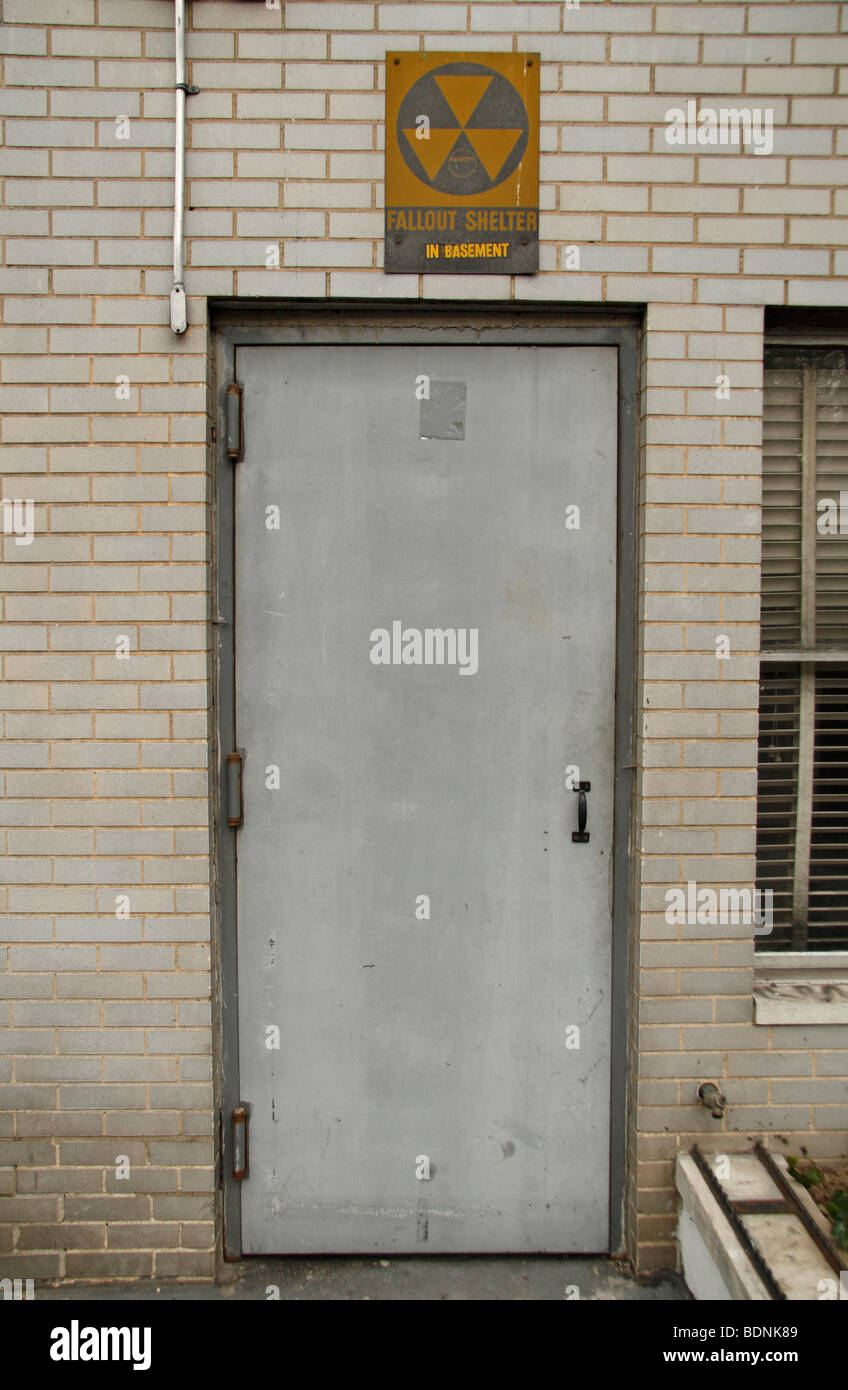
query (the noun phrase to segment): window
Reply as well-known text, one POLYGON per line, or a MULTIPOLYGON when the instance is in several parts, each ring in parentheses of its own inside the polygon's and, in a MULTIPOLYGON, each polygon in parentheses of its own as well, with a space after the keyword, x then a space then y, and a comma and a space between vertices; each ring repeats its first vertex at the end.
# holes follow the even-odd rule
POLYGON ((773 892, 773 932, 756 940, 764 952, 848 952, 848 351, 773 349, 767 354, 764 387, 761 647, 757 851, 757 885, 773 892))

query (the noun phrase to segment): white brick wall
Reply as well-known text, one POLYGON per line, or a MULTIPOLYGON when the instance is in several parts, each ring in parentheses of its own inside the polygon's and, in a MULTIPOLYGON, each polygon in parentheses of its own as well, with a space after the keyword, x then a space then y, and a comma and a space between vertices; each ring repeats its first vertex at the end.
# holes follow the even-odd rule
POLYGON ((214 1240, 208 885, 208 618, 207 295, 644 303, 640 543, 639 794, 633 1040, 638 1107, 630 1135, 630 1246, 644 1269, 674 1262, 672 1162, 677 1149, 716 1125, 690 1103, 699 1078, 721 1078, 731 1103, 722 1144, 775 1128, 823 1156, 845 1150, 847 1028, 756 1027, 751 1020, 752 946, 745 933, 685 937, 663 919, 665 887, 692 878, 752 881, 759 571, 758 524, 763 305, 847 305, 848 5, 833 3, 564 3, 285 4, 194 3, 186 45, 199 95, 188 99, 187 335, 177 340, 168 326, 173 90, 171 7, 156 0, 4 0, 0 235, 4 236, 0 463, 5 495, 35 498, 37 538, 30 548, 4 542, 2 900, 8 949, 0 961, 0 1266, 30 1276, 211 1275, 214 1240), (542 272, 536 277, 386 276, 382 273, 383 57, 387 49, 526 50, 542 53, 542 272), (665 111, 691 97, 710 105, 771 106, 775 151, 769 156, 666 146, 665 111), (715 633, 731 636, 732 658, 715 663, 715 633), (582 269, 567 271, 560 248, 579 244, 582 269), (267 242, 281 244, 281 269, 263 269, 267 242), (130 895, 131 919, 115 922, 115 893, 130 895), (714 399, 717 374, 731 376, 731 400, 714 399), (130 1156, 132 1182, 115 1178, 116 1155, 130 1156), (130 636, 130 661, 113 656, 116 633, 130 636), (116 139, 119 116, 130 117, 130 140, 116 139), (118 376, 129 377, 129 400, 115 399, 118 376))

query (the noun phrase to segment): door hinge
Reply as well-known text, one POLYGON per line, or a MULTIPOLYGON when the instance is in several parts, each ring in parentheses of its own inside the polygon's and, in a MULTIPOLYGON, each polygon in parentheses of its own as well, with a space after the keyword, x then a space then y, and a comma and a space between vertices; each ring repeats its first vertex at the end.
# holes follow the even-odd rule
POLYGON ((232 1172, 234 1180, 241 1181, 247 1178, 249 1174, 249 1120, 250 1108, 249 1104, 241 1103, 231 1112, 233 1167, 232 1172))
POLYGON ((228 825, 234 828, 242 825, 244 817, 243 811, 242 756, 237 750, 227 756, 226 765, 226 796, 228 825))
POLYGON ((232 382, 226 387, 225 400, 226 448, 229 459, 234 462, 239 460, 242 455, 243 423, 242 394, 242 387, 236 382, 232 382))

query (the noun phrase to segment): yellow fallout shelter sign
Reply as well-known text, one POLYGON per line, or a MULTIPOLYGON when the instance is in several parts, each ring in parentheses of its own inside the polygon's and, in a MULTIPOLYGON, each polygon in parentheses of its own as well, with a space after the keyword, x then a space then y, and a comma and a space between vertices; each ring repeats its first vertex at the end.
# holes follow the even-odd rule
POLYGON ((488 53, 387 53, 386 58, 386 188, 385 267, 386 272, 534 273, 538 268, 539 62, 538 54, 488 53))

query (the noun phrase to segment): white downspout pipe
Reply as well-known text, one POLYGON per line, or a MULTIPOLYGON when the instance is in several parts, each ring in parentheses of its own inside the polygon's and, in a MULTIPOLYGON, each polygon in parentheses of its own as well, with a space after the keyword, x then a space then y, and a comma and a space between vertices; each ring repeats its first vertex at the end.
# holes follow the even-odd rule
POLYGON ((185 43, 185 0, 175 0, 175 50, 176 62, 175 149, 173 244, 173 284, 170 294, 170 327, 175 334, 183 334, 187 328, 186 298, 183 280, 185 187, 185 102, 187 93, 185 43))

